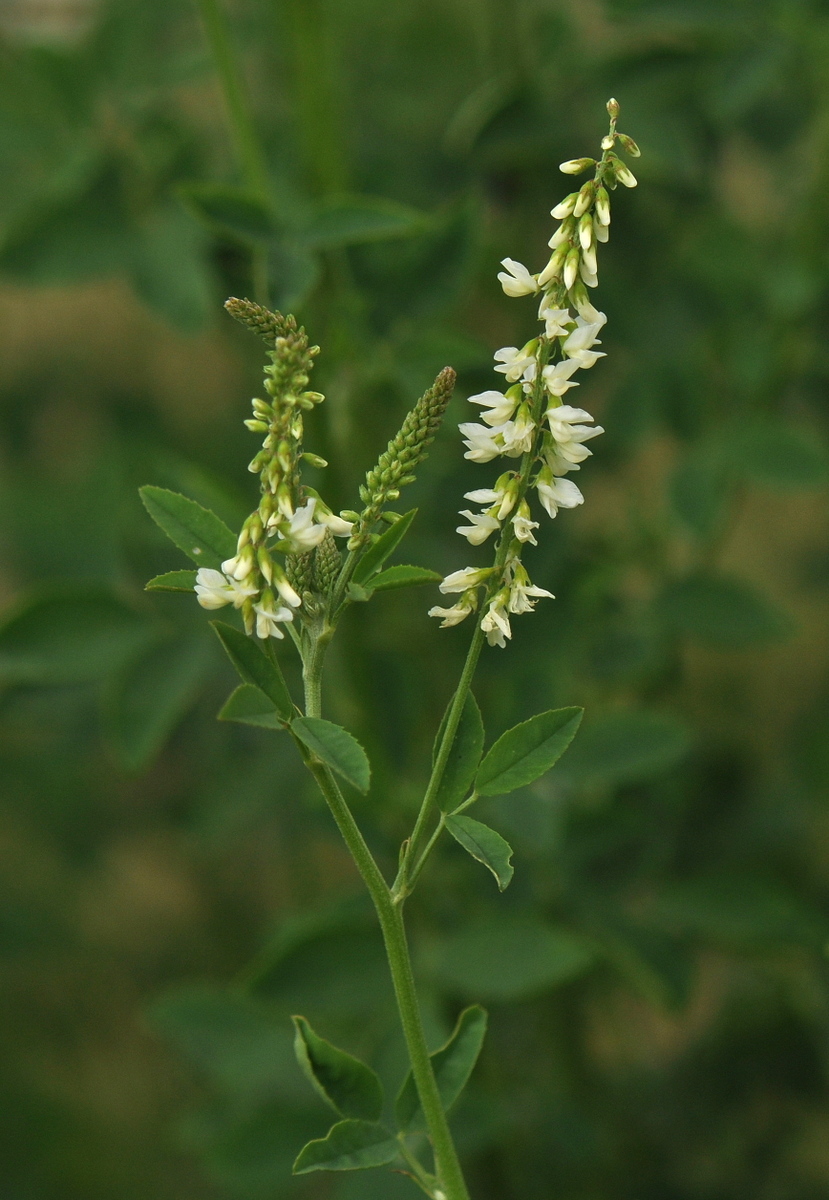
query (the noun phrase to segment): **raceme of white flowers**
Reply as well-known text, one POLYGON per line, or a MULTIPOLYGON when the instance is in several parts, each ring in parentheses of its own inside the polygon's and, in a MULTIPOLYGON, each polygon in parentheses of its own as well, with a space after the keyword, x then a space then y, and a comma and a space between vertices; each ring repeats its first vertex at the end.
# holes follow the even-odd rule
POLYGON ((540 295, 538 314, 544 331, 521 347, 508 346, 494 352, 495 371, 504 375, 505 391, 491 390, 469 397, 469 402, 481 408, 480 420, 460 423, 468 460, 485 464, 499 457, 521 461, 498 477, 493 485, 466 493, 465 498, 482 509, 460 511, 466 521, 456 531, 477 547, 494 534, 500 535, 493 567, 469 568, 449 574, 439 586, 442 593, 460 595, 451 607, 433 606, 428 615, 441 618, 442 627, 456 625, 478 609, 478 589, 486 588, 481 626, 490 645, 504 647, 511 634, 510 617, 533 610, 536 600, 552 593, 532 585, 520 558, 526 543, 535 544, 540 522, 534 520, 528 496, 533 489, 547 516, 554 519, 559 511, 583 504, 581 489, 566 476, 578 470, 592 452, 586 443, 604 431, 587 411, 562 399, 579 382, 575 374, 591 368, 605 354, 596 348, 607 317, 590 303, 587 290, 598 285, 597 243, 609 241, 610 193, 619 183, 633 188, 637 181, 615 152, 616 143, 637 158, 640 152, 631 138, 616 132, 619 105, 613 99, 607 103, 611 130, 602 141, 602 159, 583 158, 561 163, 560 171, 574 175, 595 167, 594 177, 552 209, 551 215, 561 222, 549 242, 551 256, 545 267, 534 275, 521 263, 507 257, 498 278, 507 297, 540 295))

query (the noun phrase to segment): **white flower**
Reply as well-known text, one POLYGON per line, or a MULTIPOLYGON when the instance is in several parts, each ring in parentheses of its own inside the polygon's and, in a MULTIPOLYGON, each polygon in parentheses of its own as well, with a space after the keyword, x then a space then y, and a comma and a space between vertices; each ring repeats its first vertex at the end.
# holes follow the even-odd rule
POLYGON ((572 230, 573 223, 564 220, 548 241, 548 245, 550 249, 555 249, 570 237, 572 230))
POLYGON ((194 587, 198 602, 205 609, 214 610, 232 603, 235 608, 240 608, 246 599, 257 594, 257 589, 244 584, 218 570, 207 568, 200 568, 197 573, 194 587))
POLYGON ((556 443, 556 453, 566 461, 575 464, 582 462, 593 453, 582 443, 604 432, 603 428, 599 426, 592 427, 575 423, 581 421, 593 421, 593 417, 583 409, 574 408, 568 405, 548 408, 546 415, 552 435, 556 443))
POLYGON ((288 523, 287 529, 283 526, 280 531, 285 540, 291 544, 293 552, 300 553, 318 546, 325 536, 326 528, 324 524, 314 523, 314 512, 317 500, 312 496, 303 507, 297 509, 291 517, 288 523))
POLYGON ((518 457, 531 451, 536 427, 532 419, 529 405, 524 402, 519 409, 515 420, 508 422, 502 427, 504 447, 503 453, 510 457, 518 457))
POLYGON ((596 196, 595 209, 596 218, 598 223, 605 227, 609 226, 611 222, 609 196, 604 188, 599 188, 596 196))
POLYGON ((452 573, 444 578, 438 588, 443 594, 467 591, 476 587, 485 582, 492 573, 493 568, 473 568, 469 567, 452 573))
POLYGON ((535 485, 537 489, 540 501, 545 510, 551 518, 555 517, 559 508, 573 508, 583 503, 583 496, 578 487, 571 481, 556 477, 551 467, 548 463, 540 470, 535 485))
POLYGON ((528 367, 535 363, 535 352, 538 343, 534 341, 529 343, 520 349, 516 347, 505 347, 495 352, 494 359, 500 364, 494 368, 496 372, 503 373, 510 384, 518 381, 528 367))
POLYGON ((222 562, 221 567, 222 572, 229 577, 241 581, 254 571, 254 557, 252 549, 248 546, 235 556, 222 562))
POLYGON ((565 287, 569 292, 576 280, 580 261, 579 251, 574 248, 569 252, 564 267, 563 279, 565 287))
POLYGON ((531 520, 531 512, 526 500, 522 500, 517 513, 512 519, 513 528, 516 538, 521 542, 529 542, 534 545, 539 544, 531 531, 539 527, 539 523, 531 520))
POLYGON ((520 562, 513 566, 513 579, 509 586, 509 597, 507 607, 509 612, 514 615, 519 615, 533 610, 535 605, 532 599, 545 598, 556 598, 548 590, 532 585, 525 569, 520 562))
POLYGON ((273 585, 276 589, 281 599, 288 605, 293 608, 297 608, 301 606, 301 598, 292 586, 280 568, 273 570, 273 585))
POLYGON ((589 270, 587 263, 582 259, 579 265, 579 273, 581 278, 585 284, 590 287, 594 287, 598 286, 598 277, 596 273, 589 270))
POLYGON ((569 379, 579 367, 579 363, 573 358, 568 358, 553 364, 548 364, 542 372, 545 384, 551 395, 561 396, 571 387, 579 385, 569 379))
POLYGON ((567 327, 572 324, 573 318, 569 310, 556 308, 550 306, 549 298, 545 295, 539 307, 539 319, 545 321, 545 332, 549 339, 565 336, 568 332, 567 327))
POLYGON ((459 429, 464 436, 464 443, 468 448, 464 456, 474 462, 485 463, 504 453, 504 433, 512 423, 508 422, 493 428, 470 422, 460 424, 459 429))
POLYGON ((471 521, 471 525, 457 527, 456 532, 465 537, 473 545, 481 545, 495 531, 500 529, 500 522, 493 516, 487 513, 476 514, 468 510, 463 510, 459 513, 471 521))
POLYGON ((499 272, 497 277, 506 295, 516 297, 536 293, 539 289, 538 283, 523 264, 506 257, 500 264, 508 269, 504 272, 499 272))
POLYGON ((633 174, 618 158, 613 165, 614 172, 618 181, 628 188, 636 187, 638 182, 636 178, 633 174))
POLYGON ((346 537, 352 534, 354 526, 354 522, 348 521, 332 512, 321 511, 319 514, 319 521, 330 530, 333 535, 339 537, 346 537))
POLYGON ((590 301, 586 291, 583 287, 577 286, 573 291, 573 301, 577 309, 579 314, 585 321, 592 322, 599 320, 606 321, 606 316, 594 307, 590 301))
POLYGON ((450 607, 433 606, 428 612, 429 616, 442 617, 441 628, 451 627, 458 624, 474 611, 476 606, 476 599, 473 591, 465 595, 454 605, 450 607))
POLYGON ((517 494, 518 484, 518 477, 513 473, 508 472, 498 478, 493 489, 479 489, 465 494, 465 498, 477 504, 499 506, 495 515, 499 521, 503 521, 514 506, 517 494))
POLYGON ((577 191, 568 195, 567 197, 551 210, 551 214, 555 219, 564 220, 572 214, 579 194, 577 191))
POLYGON ((272 595, 266 592, 259 604, 254 605, 254 611, 256 615, 256 636, 263 640, 272 637, 280 639, 285 636, 279 626, 280 622, 289 622, 293 620, 293 612, 291 608, 281 607, 274 608, 272 595))
POLYGON ((601 224, 598 220, 594 219, 593 230, 596 241, 602 243, 607 243, 609 240, 609 228, 605 225, 601 224))
POLYGON ((580 368, 586 369, 594 365, 598 358, 606 355, 602 352, 594 351, 589 348, 601 343, 596 336, 605 322, 586 322, 579 317, 577 327, 567 338, 562 347, 563 352, 570 358, 576 361, 580 368))
POLYGON ((595 245, 591 245, 587 248, 583 249, 582 254, 582 274, 586 271, 592 275, 597 274, 597 257, 595 245))
POLYGON ((495 390, 490 390, 469 397, 469 402, 479 405, 488 410, 481 413, 482 419, 490 426, 499 426, 511 419, 517 404, 517 400, 495 390))
POLYGON ((507 611, 507 606, 509 599, 509 592, 502 588, 490 603, 487 612, 481 621, 481 629, 486 633, 488 644, 504 648, 506 644, 506 639, 511 638, 511 629, 507 611))

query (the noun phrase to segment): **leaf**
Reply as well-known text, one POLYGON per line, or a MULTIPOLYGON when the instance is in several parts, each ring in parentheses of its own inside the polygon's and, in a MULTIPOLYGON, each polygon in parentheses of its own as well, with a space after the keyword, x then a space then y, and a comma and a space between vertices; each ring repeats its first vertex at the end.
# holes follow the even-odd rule
POLYGON ((709 537, 716 531, 724 515, 731 493, 724 445, 712 442, 707 442, 690 448, 678 466, 671 481, 670 494, 674 510, 680 518, 700 537, 709 537))
POLYGON ((409 528, 417 513, 417 509, 413 509, 401 517, 387 530, 380 537, 365 553, 358 563, 353 575, 354 583, 366 584, 371 575, 378 570, 402 540, 409 528))
POLYGON ((277 712, 287 723, 292 719, 295 709, 283 677, 277 667, 259 648, 255 641, 240 630, 221 621, 210 622, 228 655, 244 682, 255 686, 271 700, 277 712))
MULTIPOLYGON (((461 804, 471 789, 482 753, 484 741, 484 729, 480 711, 470 690, 466 698, 456 734, 436 796, 436 803, 442 812, 451 812, 461 804)), ((451 701, 436 736, 433 752, 433 763, 437 756, 451 705, 451 701)))
POLYGON ((442 939, 433 950, 432 972, 438 982, 451 992, 488 999, 494 1002, 509 1002, 538 994, 573 980, 590 968, 596 960, 596 951, 593 943, 571 932, 548 924, 531 915, 500 915, 491 917, 479 918, 442 939))
POLYGON ((144 586, 146 591, 159 591, 181 593, 194 593, 197 572, 190 570, 179 570, 167 572, 152 579, 144 586))
POLYGON ((381 197, 364 195, 329 197, 318 205, 316 212, 303 231, 302 238, 306 245, 318 249, 327 249, 416 235, 425 231, 431 224, 429 217, 415 209, 381 197))
POLYGON ((578 729, 583 713, 580 707, 568 707, 542 713, 514 727, 499 738, 486 755, 479 769, 475 785, 478 792, 485 796, 504 794, 533 782, 553 766, 568 747, 578 729))
POLYGON ((285 729, 285 721, 281 719, 272 702, 259 688, 251 684, 241 684, 234 691, 218 714, 218 720, 231 721, 268 729, 285 729))
POLYGON ((147 512, 179 549, 200 566, 216 569, 220 568, 222 562, 236 554, 237 538, 218 516, 195 502, 177 493, 154 486, 144 486, 139 491, 147 512))
POLYGON ((168 205, 151 211, 136 225, 131 276, 136 293, 150 308, 184 332, 193 333, 202 329, 210 316, 213 302, 214 280, 210 264, 208 240, 203 231, 178 205, 168 205))
POLYGON ((215 233, 224 234, 246 245, 266 241, 273 237, 278 231, 270 206, 257 194, 246 189, 234 186, 206 183, 193 183, 180 186, 177 190, 181 200, 192 214, 215 233))
POLYGON ((66 585, 26 598, 0 625, 0 681, 7 683, 28 683, 46 685, 77 683, 103 679, 117 671, 140 650, 158 636, 158 628, 105 587, 66 585))
POLYGON ((731 449, 737 467, 744 477, 757 484, 786 489, 814 488, 823 485, 829 477, 829 455, 818 434, 792 425, 787 421, 775 421, 766 419, 739 429, 732 440, 731 449))
MULTIPOLYGON (((474 1068, 484 1040, 487 1024, 487 1013, 479 1005, 467 1007, 459 1016, 454 1031, 444 1046, 430 1055, 433 1068, 444 1111, 448 1112, 460 1096, 474 1068)), ((425 1119, 411 1071, 408 1071, 395 1103, 396 1119, 402 1132, 425 1125, 425 1119)))
POLYGON ((593 783, 635 783, 657 776, 676 766, 688 753, 692 745, 692 735, 686 724, 673 713, 642 709, 606 713, 587 721, 561 770, 568 776, 593 783))
POLYGON ((130 662, 113 682, 105 697, 105 712, 110 734, 119 757, 128 769, 136 770, 150 762, 162 747, 168 736, 192 703, 209 662, 209 645, 202 639, 178 637, 152 647, 138 658, 130 662))
POLYGON ((371 590, 376 591, 388 590, 437 582, 441 581, 442 577, 440 573, 421 567, 405 565, 397 565, 386 569, 375 576, 371 580, 371 590))
POLYGON ((333 1126, 325 1138, 309 1142, 300 1153, 293 1166, 293 1174, 302 1174, 317 1170, 356 1170, 385 1165, 393 1161, 398 1155, 397 1139, 382 1125, 360 1120, 345 1120, 333 1126))
POLYGON ((296 1033, 294 1046, 297 1058, 303 1070, 317 1091, 341 1116, 375 1122, 379 1120, 383 1107, 383 1090, 379 1078, 373 1070, 357 1058, 339 1049, 315 1033, 306 1019, 301 1016, 293 1016, 296 1033))
POLYGON ((673 631, 705 644, 726 649, 738 648, 779 638, 790 630, 789 619, 761 593, 741 580, 710 575, 699 575, 673 584, 662 595, 659 606, 663 618, 673 631))
POLYGON ((291 729, 304 745, 360 792, 367 793, 370 782, 370 764, 363 747, 349 732, 333 723, 320 718, 300 717, 292 722, 291 729))
POLYGON ((481 822, 464 815, 446 817, 445 826, 454 838, 470 855, 489 869, 495 877, 500 891, 504 891, 511 881, 514 873, 510 860, 512 856, 512 849, 502 836, 481 822))

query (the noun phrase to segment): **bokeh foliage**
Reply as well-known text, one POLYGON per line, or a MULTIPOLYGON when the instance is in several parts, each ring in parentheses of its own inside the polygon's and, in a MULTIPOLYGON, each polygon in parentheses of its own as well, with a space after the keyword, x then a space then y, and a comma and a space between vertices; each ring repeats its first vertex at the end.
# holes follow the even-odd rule
MULTIPOLYGON (((325 1115, 292 1059, 290 1014, 301 1011, 322 1035, 371 1060, 393 1095, 405 1067, 378 931, 335 833, 279 734, 214 723, 233 678, 195 603, 142 593, 146 578, 184 565, 146 517, 135 489, 146 482, 183 491, 237 523, 251 506, 250 437, 240 425, 260 373, 259 347, 221 314, 225 295, 251 293, 255 262, 268 264, 274 304, 293 306, 320 345, 321 407, 308 444, 331 460, 326 499, 343 506, 408 405, 446 362, 458 368, 461 393, 415 489, 411 560, 447 572, 470 557, 453 531, 462 493, 482 480, 460 454, 461 396, 491 385, 491 350, 529 335, 533 303, 505 300, 493 277, 504 254, 540 265, 552 206, 567 189, 555 165, 598 144, 609 94, 641 147, 640 187, 617 204, 597 302, 608 314, 603 360, 580 395, 608 430, 583 476, 587 505, 546 527, 530 573, 560 598, 518 624, 509 650, 485 653, 476 690, 490 739, 540 708, 583 703, 586 723, 561 765, 531 789, 480 807, 516 846, 516 876, 506 896, 451 843, 431 863, 410 912, 433 1044, 442 1043, 463 1003, 485 1002, 491 1023, 481 1062, 455 1120, 475 1197, 546 1200, 819 1200, 829 1187, 828 746, 829 740, 827 328, 829 324, 829 14, 817 0, 688 1, 242 0, 227 7, 269 166, 268 205, 253 195, 233 147, 197 11, 183 0, 78 4, 57 32, 15 0, 0 45, 0 308, 3 314, 0 591, 6 614, 0 645, 2 972, 0 1135, 9 1200, 254 1200, 270 1197, 394 1200, 418 1194, 402 1176, 290 1180, 290 1164, 303 1139, 324 1133, 325 1115)), ((441 633, 424 615, 431 591, 390 593, 354 610, 335 648, 328 709, 370 749, 374 784, 357 815, 389 868, 415 807, 437 722, 465 652, 465 627, 441 633)))

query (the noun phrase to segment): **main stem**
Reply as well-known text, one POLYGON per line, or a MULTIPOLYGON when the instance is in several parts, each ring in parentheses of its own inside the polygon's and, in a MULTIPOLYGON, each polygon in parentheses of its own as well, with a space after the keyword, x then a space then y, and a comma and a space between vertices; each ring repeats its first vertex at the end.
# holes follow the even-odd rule
MULTIPOLYGON (((397 1005, 414 1079, 429 1132, 435 1159, 436 1173, 446 1200, 470 1200, 435 1078, 424 1033, 401 907, 393 901, 391 892, 329 768, 313 756, 305 756, 305 760, 321 791, 368 890, 378 916, 390 969, 397 1005)), ((324 647, 315 642, 308 657, 304 672, 306 715, 316 717, 321 716, 321 682, 324 647)))

